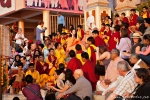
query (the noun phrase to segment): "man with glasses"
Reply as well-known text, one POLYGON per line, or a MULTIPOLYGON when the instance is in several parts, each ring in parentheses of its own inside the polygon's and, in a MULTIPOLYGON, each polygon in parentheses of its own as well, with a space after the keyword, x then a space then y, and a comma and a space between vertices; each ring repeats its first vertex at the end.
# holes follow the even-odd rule
POLYGON ((23 70, 26 72, 28 69, 28 63, 26 59, 26 57, 22 56, 20 60, 23 64, 23 70))

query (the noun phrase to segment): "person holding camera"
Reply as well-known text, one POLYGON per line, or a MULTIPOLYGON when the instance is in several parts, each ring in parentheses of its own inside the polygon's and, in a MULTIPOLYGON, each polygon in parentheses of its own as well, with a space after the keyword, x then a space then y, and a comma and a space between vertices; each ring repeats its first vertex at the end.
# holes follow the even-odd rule
POLYGON ((38 26, 36 28, 36 43, 39 44, 42 42, 43 43, 44 43, 43 40, 43 38, 45 30, 47 30, 47 28, 46 27, 42 27, 44 26, 44 22, 42 21, 41 20, 38 24, 38 26))

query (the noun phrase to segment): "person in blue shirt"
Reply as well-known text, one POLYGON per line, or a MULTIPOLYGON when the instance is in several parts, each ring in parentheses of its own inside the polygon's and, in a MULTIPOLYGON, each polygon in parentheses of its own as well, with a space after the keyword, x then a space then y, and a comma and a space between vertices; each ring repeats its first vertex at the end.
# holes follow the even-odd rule
POLYGON ((59 11, 58 16, 58 32, 60 32, 61 34, 63 26, 65 26, 65 20, 64 15, 63 17, 59 11))
POLYGON ((42 27, 44 26, 44 22, 42 21, 41 20, 36 28, 36 40, 37 44, 39 44, 44 41, 43 40, 44 33, 47 28, 46 27, 42 27))

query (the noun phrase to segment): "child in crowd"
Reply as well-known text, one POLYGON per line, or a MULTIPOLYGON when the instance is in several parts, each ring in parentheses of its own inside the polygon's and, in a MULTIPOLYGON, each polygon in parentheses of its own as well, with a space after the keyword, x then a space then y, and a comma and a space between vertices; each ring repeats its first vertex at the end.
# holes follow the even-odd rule
POLYGON ((17 65, 18 69, 19 70, 13 71, 13 73, 11 77, 14 78, 15 78, 15 79, 12 85, 13 89, 13 93, 18 94, 20 90, 22 90, 23 85, 24 86, 23 80, 24 76, 24 72, 22 70, 23 65, 24 64, 20 63, 17 65))

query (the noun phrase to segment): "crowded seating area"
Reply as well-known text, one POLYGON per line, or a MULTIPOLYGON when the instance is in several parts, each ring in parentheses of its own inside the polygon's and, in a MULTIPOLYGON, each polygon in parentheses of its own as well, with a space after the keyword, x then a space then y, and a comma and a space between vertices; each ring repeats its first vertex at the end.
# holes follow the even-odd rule
POLYGON ((21 93, 29 100, 96 100, 150 100, 150 92, 149 94, 150 86, 150 21, 150 17, 147 13, 147 7, 143 7, 143 15, 138 16, 135 9, 130 9, 130 17, 126 16, 124 12, 120 14, 115 15, 114 19, 110 18, 110 16, 106 16, 100 28, 95 26, 87 30, 83 30, 82 25, 78 25, 78 27, 74 27, 71 22, 69 30, 64 26, 56 32, 52 33, 51 32, 49 36, 45 36, 44 33, 47 29, 44 25, 43 21, 39 22, 36 28, 36 40, 28 40, 24 35, 21 28, 19 28, 17 33, 14 38, 15 45, 11 49, 11 54, 9 58, 9 69, 8 73, 9 77, 9 87, 7 92, 11 94, 17 94, 21 93), (43 90, 45 93, 43 96, 43 90))

